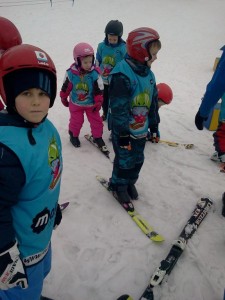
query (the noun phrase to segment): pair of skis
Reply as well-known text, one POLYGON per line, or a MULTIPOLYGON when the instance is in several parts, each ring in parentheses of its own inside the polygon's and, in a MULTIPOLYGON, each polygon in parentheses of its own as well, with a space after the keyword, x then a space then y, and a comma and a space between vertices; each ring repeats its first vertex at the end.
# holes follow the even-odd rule
MULTIPOLYGON (((171 273, 181 255, 186 247, 188 241, 193 235, 197 230, 199 226, 202 222, 208 213, 213 203, 211 199, 207 198, 201 198, 198 202, 191 216, 184 227, 179 236, 177 240, 174 241, 172 246, 166 258, 162 260, 159 266, 155 271, 151 277, 149 283, 139 300, 154 300, 153 288, 156 286, 161 285, 171 273)), ((131 296, 127 295, 123 295, 116 300, 133 300, 131 296)))
POLYGON ((125 210, 131 218, 146 236, 151 240, 155 242, 160 242, 164 241, 164 237, 155 231, 153 227, 138 213, 134 207, 133 203, 131 201, 127 203, 122 203, 119 201, 118 200, 115 193, 110 189, 108 180, 100 176, 96 176, 97 179, 105 189, 109 191, 114 197, 118 202, 125 210))

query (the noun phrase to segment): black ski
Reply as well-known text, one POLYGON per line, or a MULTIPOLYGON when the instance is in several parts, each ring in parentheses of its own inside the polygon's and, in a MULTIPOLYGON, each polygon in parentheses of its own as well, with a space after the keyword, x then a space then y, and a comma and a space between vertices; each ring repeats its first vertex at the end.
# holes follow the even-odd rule
POLYGON ((88 134, 84 135, 84 136, 90 143, 96 147, 109 159, 110 159, 109 153, 110 155, 110 153, 107 147, 105 146, 104 146, 101 148, 100 149, 96 143, 95 143, 92 135, 88 134))
POLYGON ((198 202, 191 216, 182 231, 177 240, 175 240, 168 254, 165 259, 161 261, 160 265, 155 271, 151 277, 149 284, 142 295, 138 300, 154 300, 153 288, 158 285, 162 284, 166 277, 171 273, 179 258, 183 252, 186 246, 188 241, 193 235, 197 230, 199 226, 205 218, 213 203, 211 199, 207 198, 201 198, 198 202))
POLYGON ((59 204, 61 212, 62 211, 64 211, 68 206, 70 202, 65 202, 61 204, 59 204))

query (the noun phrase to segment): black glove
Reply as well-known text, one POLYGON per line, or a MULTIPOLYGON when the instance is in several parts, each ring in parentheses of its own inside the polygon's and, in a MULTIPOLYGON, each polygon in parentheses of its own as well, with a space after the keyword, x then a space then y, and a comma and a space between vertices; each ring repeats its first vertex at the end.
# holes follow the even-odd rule
POLYGON ((17 246, 17 242, 14 243, 14 244, 10 246, 10 248, 0 253, 0 290, 6 290, 14 287, 19 286, 23 289, 27 288, 28 287, 28 283, 26 273, 19 255, 20 254, 17 246))
POLYGON ((209 118, 207 117, 203 117, 201 116, 199 111, 198 111, 195 117, 195 124, 198 130, 203 130, 203 122, 207 120, 209 118))
POLYGON ((59 224, 61 223, 62 217, 62 213, 60 207, 60 206, 58 203, 55 217, 54 225, 54 229, 56 229, 59 224))
POLYGON ((129 141, 131 141, 130 134, 123 133, 125 134, 120 134, 119 138, 119 142, 118 142, 120 147, 122 148, 126 148, 130 150, 131 146, 131 142, 129 141))

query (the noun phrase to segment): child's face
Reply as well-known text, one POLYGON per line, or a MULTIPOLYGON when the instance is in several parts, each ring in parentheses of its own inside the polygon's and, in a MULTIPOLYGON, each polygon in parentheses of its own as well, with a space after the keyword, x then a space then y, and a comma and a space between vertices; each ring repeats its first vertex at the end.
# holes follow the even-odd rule
POLYGON ((154 44, 156 45, 153 44, 151 45, 150 45, 148 50, 152 57, 151 60, 148 61, 147 64, 150 68, 152 64, 157 58, 157 54, 160 49, 158 46, 159 45, 154 44))
POLYGON ((81 66, 85 71, 89 71, 91 69, 93 60, 93 56, 88 56, 81 58, 81 66))
POLYGON ((118 36, 114 35, 107 34, 109 35, 107 35, 108 41, 110 44, 117 44, 118 42, 118 36))
POLYGON ((18 113, 21 116, 26 120, 32 123, 40 123, 47 114, 49 109, 50 103, 50 99, 48 95, 43 91, 40 89, 35 88, 31 88, 31 89, 26 90, 18 95, 15 99, 15 106, 18 113))

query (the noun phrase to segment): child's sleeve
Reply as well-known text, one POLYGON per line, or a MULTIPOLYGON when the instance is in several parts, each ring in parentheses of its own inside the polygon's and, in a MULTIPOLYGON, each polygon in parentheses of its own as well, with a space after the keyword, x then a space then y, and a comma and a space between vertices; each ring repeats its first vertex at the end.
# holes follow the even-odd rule
POLYGON ((69 78, 67 73, 66 73, 62 87, 60 93, 60 97, 63 105, 67 107, 69 106, 68 95, 69 97, 71 90, 72 92, 73 85, 69 78))
POLYGON ((208 84, 206 88, 206 91, 199 109, 200 116, 203 117, 208 117, 209 114, 211 110, 223 95, 225 92, 225 79, 224 81, 225 75, 225 46, 220 50, 223 50, 223 53, 218 64, 213 76, 211 80, 208 84))
POLYGON ((100 67, 98 66, 100 66, 102 62, 101 52, 100 48, 101 49, 100 45, 98 45, 96 55, 96 66, 100 67))
POLYGON ((152 133, 156 133, 158 130, 158 124, 160 123, 160 119, 158 111, 158 94, 156 86, 156 84, 155 83, 154 87, 152 100, 149 112, 149 127, 152 133))
POLYGON ((130 107, 130 82, 127 76, 123 74, 119 73, 117 74, 113 74, 110 81, 109 90, 109 109, 110 113, 108 125, 111 131, 111 124, 113 124, 113 130, 119 135, 125 135, 130 133, 129 127, 130 107))
POLYGON ((6 147, 2 145, 0 148, 1 155, 0 158, 0 216, 0 251, 6 247, 15 240, 15 236, 11 211, 12 206, 16 205, 18 201, 18 197, 25 182, 25 174, 21 164, 17 156, 10 150, 6 147))
POLYGON ((95 105, 94 105, 96 110, 99 111, 101 108, 102 102, 103 104, 103 82, 101 76, 99 75, 97 79, 94 82, 93 88, 94 100, 95 105))

